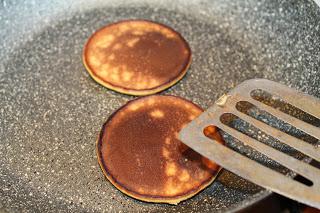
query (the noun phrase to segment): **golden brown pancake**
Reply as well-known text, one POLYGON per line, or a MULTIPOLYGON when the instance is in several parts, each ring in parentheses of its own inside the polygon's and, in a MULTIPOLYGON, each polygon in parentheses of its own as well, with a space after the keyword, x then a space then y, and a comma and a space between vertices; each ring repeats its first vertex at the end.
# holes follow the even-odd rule
MULTIPOLYGON (((219 170, 219 166, 200 155, 182 143, 178 138, 178 132, 189 122, 203 112, 200 107, 184 99, 173 96, 166 96, 154 95, 137 99, 129 102, 113 114, 103 126, 97 142, 97 152, 99 163, 107 179, 117 188, 124 193, 130 196, 143 201, 176 204, 196 194, 209 185, 215 178, 219 170)), ((206 134, 222 143, 224 143, 216 128, 209 130, 206 134)))
POLYGON ((173 85, 184 76, 191 61, 191 51, 186 41, 179 33, 164 25, 149 21, 143 20, 127 20, 105 26, 94 33, 89 39, 84 47, 83 56, 83 61, 87 70, 94 80, 108 88, 122 93, 134 95, 144 95, 153 94, 163 90, 173 85))

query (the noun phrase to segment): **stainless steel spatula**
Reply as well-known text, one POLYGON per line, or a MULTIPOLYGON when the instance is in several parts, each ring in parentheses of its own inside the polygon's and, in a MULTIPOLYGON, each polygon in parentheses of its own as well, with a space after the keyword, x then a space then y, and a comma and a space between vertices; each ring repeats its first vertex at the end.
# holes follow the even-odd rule
POLYGON ((301 120, 262 102, 252 97, 252 92, 258 90, 262 90, 279 97, 284 101, 318 119, 320 119, 320 100, 309 95, 300 92, 278 83, 263 79, 253 79, 244 82, 222 97, 211 107, 181 130, 180 135, 180 139, 187 145, 202 155, 217 163, 226 169, 250 181, 267 189, 303 203, 320 208, 320 170, 313 166, 305 162, 295 158, 255 139, 231 127, 221 120, 222 116, 226 114, 232 114, 257 128, 283 143, 320 162, 320 147, 306 142, 279 130, 245 113, 238 109, 237 104, 241 102, 248 102, 251 104, 319 140, 320 140, 320 127, 316 126, 301 120), (211 125, 217 126, 221 130, 261 153, 300 175, 308 179, 312 182, 311 186, 306 185, 295 180, 267 167, 225 146, 218 143, 204 135, 204 129, 211 125))

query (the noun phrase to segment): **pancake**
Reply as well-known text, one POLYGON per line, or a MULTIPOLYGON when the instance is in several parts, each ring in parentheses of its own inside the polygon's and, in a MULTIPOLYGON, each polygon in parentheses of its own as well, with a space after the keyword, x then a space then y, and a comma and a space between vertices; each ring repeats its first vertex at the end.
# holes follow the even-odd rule
MULTIPOLYGON (((183 200, 192 197, 210 184, 214 179, 220 169, 218 165, 203 157, 182 143, 178 138, 178 132, 189 122, 203 112, 200 107, 182 98, 171 96, 154 95, 141 98, 129 102, 114 113, 103 126, 97 141, 97 153, 99 163, 107 179, 117 188, 124 193, 132 197, 143 201, 176 204, 183 200)), ((207 137, 213 137, 221 143, 224 142, 215 127, 209 127, 212 129, 207 128, 206 133, 207 137)))
POLYGON ((102 85, 108 88, 124 94, 139 95, 145 95, 157 93, 171 86, 177 82, 184 76, 191 61, 191 51, 186 41, 179 33, 164 25, 149 21, 143 20, 127 20, 108 25, 95 32, 88 40, 84 48, 83 55, 83 62, 87 70, 93 79, 102 85))

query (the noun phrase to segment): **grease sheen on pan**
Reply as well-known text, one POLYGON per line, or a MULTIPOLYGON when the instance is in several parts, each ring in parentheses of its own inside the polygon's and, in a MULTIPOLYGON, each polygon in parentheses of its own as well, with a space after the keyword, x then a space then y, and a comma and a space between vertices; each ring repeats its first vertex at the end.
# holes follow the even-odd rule
POLYGON ((83 53, 83 61, 85 66, 91 77, 99 83, 108 88, 122 93, 134 95, 144 95, 153 94, 163 90, 171 86, 177 82, 184 76, 191 61, 191 51, 185 39, 177 32, 165 25, 145 20, 127 20, 111 24, 104 27, 95 32, 89 39, 86 44, 83 53))
MULTIPOLYGON (((212 182, 216 176, 219 170, 219 166, 200 155, 182 143, 178 138, 178 133, 182 127, 204 111, 201 108, 194 104, 184 99, 173 96, 166 96, 154 95, 137 99, 129 102, 113 114, 103 126, 97 142, 97 154, 100 165, 105 175, 110 182, 121 191, 126 194, 137 199, 150 202, 156 202, 176 204, 198 193, 212 182)), ((207 135, 214 138, 223 144, 222 138, 214 127, 208 130, 207 135)))

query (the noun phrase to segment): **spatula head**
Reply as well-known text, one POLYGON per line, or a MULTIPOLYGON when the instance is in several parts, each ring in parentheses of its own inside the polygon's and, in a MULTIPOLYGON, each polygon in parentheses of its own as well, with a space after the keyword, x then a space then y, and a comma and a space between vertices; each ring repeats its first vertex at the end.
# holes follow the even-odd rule
POLYGON ((278 83, 263 79, 248 80, 239 85, 216 101, 214 105, 207 110, 181 130, 180 135, 181 141, 199 153, 217 163, 226 169, 261 186, 290 198, 307 204, 315 207, 320 208, 320 170, 308 164, 263 143, 229 126, 222 118, 226 115, 233 115, 245 121, 283 143, 288 145, 293 148, 314 159, 320 161, 320 148, 316 145, 312 145, 282 131, 250 116, 239 109, 239 103, 249 103, 262 110, 291 125, 320 141, 320 128, 310 123, 306 122, 266 104, 262 101, 254 98, 253 93, 258 90, 265 91, 273 96, 281 98, 285 102, 299 109, 315 119, 320 119, 320 101, 316 98, 300 92, 278 83), (307 186, 242 155, 239 153, 210 139, 204 135, 204 128, 213 125, 259 152, 272 159, 291 170, 303 176, 312 182, 311 186, 307 186))

